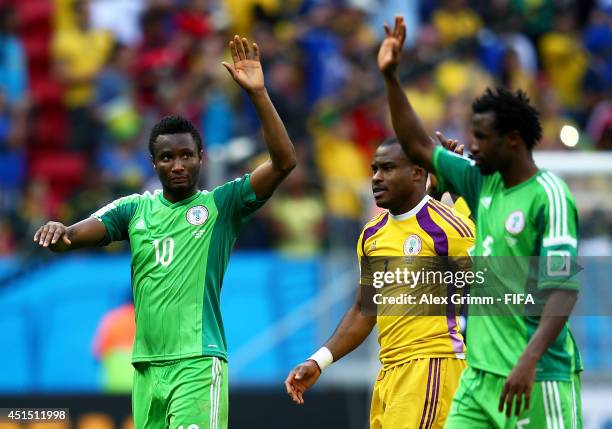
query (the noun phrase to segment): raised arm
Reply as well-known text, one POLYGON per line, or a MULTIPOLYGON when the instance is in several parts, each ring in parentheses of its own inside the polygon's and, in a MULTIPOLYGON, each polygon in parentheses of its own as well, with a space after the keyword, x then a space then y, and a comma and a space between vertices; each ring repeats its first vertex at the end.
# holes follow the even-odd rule
POLYGON ((250 47, 247 38, 240 39, 237 34, 229 44, 233 62, 233 66, 226 62, 222 63, 234 79, 249 94, 261 123, 265 140, 269 153, 270 159, 258 166, 252 173, 250 177, 252 187, 258 199, 264 199, 270 197, 286 176, 292 171, 296 164, 296 158, 294 148, 283 123, 268 95, 264 82, 264 77, 259 56, 259 48, 255 42, 250 47))
POLYGON ((80 248, 95 246, 104 240, 106 233, 106 228, 103 223, 94 218, 88 218, 68 227, 59 222, 50 221, 38 229, 32 240, 42 247, 47 248, 54 252, 63 252, 80 248))
POLYGON ((406 27, 402 16, 396 16, 393 31, 385 24, 386 36, 378 52, 378 66, 384 78, 386 93, 391 115, 394 131, 404 150, 411 159, 420 164, 428 170, 433 172, 433 151, 434 145, 429 138, 418 117, 411 105, 400 83, 396 73, 406 35, 406 27))
MULTIPOLYGON (((372 330, 376 322, 376 316, 366 316, 361 313, 361 288, 358 288, 354 302, 350 309, 347 311, 332 336, 316 354, 331 353, 327 358, 336 361, 352 351, 362 343, 368 336, 372 330)), ((289 374, 285 381, 285 386, 288 394, 296 404, 304 404, 303 393, 315 383, 321 375, 322 369, 316 361, 311 358, 295 367, 289 374)))

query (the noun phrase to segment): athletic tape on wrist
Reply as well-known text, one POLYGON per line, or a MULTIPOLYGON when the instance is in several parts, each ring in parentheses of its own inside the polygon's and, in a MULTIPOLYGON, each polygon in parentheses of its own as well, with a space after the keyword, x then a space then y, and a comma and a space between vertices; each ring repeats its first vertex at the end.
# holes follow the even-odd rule
POLYGON ((333 356, 330 350, 326 347, 322 347, 312 355, 309 359, 315 361, 319 367, 322 372, 327 367, 333 363, 333 356))

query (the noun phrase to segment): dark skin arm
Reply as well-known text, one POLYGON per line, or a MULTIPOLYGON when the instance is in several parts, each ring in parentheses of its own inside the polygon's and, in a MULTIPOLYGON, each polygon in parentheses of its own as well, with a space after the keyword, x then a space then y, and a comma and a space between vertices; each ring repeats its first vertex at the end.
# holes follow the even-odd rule
MULTIPOLYGON (((459 144, 458 140, 454 139, 446 139, 440 132, 436 132, 436 136, 439 141, 444 148, 448 150, 456 153, 459 155, 463 155, 464 149, 464 145, 459 144)), ((436 176, 431 172, 429 176, 430 182, 430 186, 428 192, 431 197, 435 199, 440 200, 443 194, 438 192, 437 187, 438 181, 436 176)), ((460 197, 455 194, 449 193, 453 202, 457 202, 455 201, 460 197)))
MULTIPOLYGON (((354 302, 350 309, 346 312, 340 323, 331 337, 324 345, 331 351, 335 362, 358 347, 368 336, 376 323, 376 316, 364 316, 361 312, 361 290, 358 288, 354 302)), ((285 386, 288 394, 296 404, 304 404, 303 393, 315 383, 322 373, 315 361, 307 360, 294 368, 288 375, 285 381, 285 386)))
POLYGON ((293 145, 288 135, 284 125, 268 95, 264 82, 264 77, 259 56, 259 47, 254 43, 250 47, 246 38, 235 37, 229 44, 233 61, 233 65, 223 61, 223 64, 236 82, 249 94, 261 123, 266 144, 271 158, 257 167, 250 176, 251 185, 258 199, 264 199, 270 197, 287 175, 292 171, 296 164, 296 157, 293 145))
POLYGON ((520 414, 524 395, 524 410, 529 409, 531 391, 535 377, 537 363, 541 357, 558 336, 567 321, 577 299, 577 292, 575 291, 557 289, 550 292, 543 311, 538 327, 529 342, 514 368, 507 378, 503 388, 499 403, 499 411, 504 413, 504 406, 506 416, 510 416, 512 412, 514 399, 516 398, 516 403, 514 409, 516 416, 520 414))
POLYGON ((385 24, 386 36, 378 52, 378 67, 384 78, 385 88, 393 126, 396 135, 408 157, 428 170, 433 172, 433 153, 434 145, 429 138, 418 117, 411 105, 401 85, 396 73, 400 60, 402 49, 406 36, 406 27, 402 17, 396 16, 393 31, 385 24))
POLYGON ((106 233, 106 229, 103 223, 94 218, 88 218, 68 227, 59 222, 51 221, 40 227, 36 232, 32 240, 40 246, 46 248, 54 252, 63 252, 80 248, 96 246, 105 238, 106 233))

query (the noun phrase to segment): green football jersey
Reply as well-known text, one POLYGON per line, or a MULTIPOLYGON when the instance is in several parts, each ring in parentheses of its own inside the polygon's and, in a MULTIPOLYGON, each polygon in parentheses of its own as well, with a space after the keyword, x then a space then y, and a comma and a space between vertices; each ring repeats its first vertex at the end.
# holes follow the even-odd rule
MULTIPOLYGON (((488 277, 493 278, 509 293, 523 293, 562 288, 578 290, 579 285, 568 268, 577 253, 578 218, 574 199, 565 183, 549 171, 541 170, 525 182, 507 189, 499 172, 484 176, 473 162, 437 146, 434 151, 434 168, 441 189, 464 196, 476 221, 476 241, 473 252, 474 257, 487 257, 488 277), (540 257, 535 269, 529 262, 531 256, 540 257), (549 262, 561 260, 561 265, 549 262)), ((539 317, 523 315, 510 316, 475 316, 469 318, 467 336, 467 358, 470 366, 504 376, 508 375, 518 360, 539 323, 539 317)), ((574 372, 582 370, 580 355, 567 323, 564 328, 539 361, 536 370, 536 380, 570 381, 574 372)), ((487 296, 486 288, 473 288, 469 291, 474 296, 487 296)))
POLYGON ((136 315, 136 333, 132 358, 132 362, 167 360, 197 356, 216 356, 227 360, 226 343, 220 309, 220 291, 231 251, 241 227, 255 210, 262 206, 264 201, 258 200, 251 186, 249 175, 217 187, 212 192, 201 191, 182 201, 171 203, 164 198, 161 190, 123 197, 107 205, 92 215, 105 225, 107 233, 103 245, 119 240, 129 240, 131 249, 132 288, 136 315))

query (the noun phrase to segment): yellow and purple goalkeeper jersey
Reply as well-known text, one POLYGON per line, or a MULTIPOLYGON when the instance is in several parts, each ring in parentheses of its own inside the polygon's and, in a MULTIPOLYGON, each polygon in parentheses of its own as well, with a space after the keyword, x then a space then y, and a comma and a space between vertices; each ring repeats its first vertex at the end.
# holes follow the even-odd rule
POLYGON ((132 358, 132 362, 167 360, 206 355, 227 359, 226 343, 220 311, 220 291, 231 251, 241 227, 252 213, 263 205, 264 201, 258 200, 251 186, 249 175, 215 188, 212 192, 201 191, 186 199, 175 203, 166 200, 161 191, 127 196, 110 203, 92 215, 105 225, 107 233, 103 245, 119 240, 129 240, 132 254, 132 285, 136 316, 136 333, 132 358))
MULTIPOLYGON (((453 209, 426 195, 421 202, 409 212, 396 216, 387 211, 382 213, 366 224, 358 241, 357 252, 360 265, 362 257, 393 257, 397 259, 409 255, 430 258, 451 256, 466 257, 475 240, 473 222, 453 209)), ((379 334, 378 339, 380 346, 380 359, 384 370, 414 359, 423 358, 464 358, 465 348, 462 336, 459 331, 454 307, 450 304, 445 316, 403 316, 378 314, 377 321, 379 334)), ((367 284, 367 280, 362 278, 362 284, 367 284)))
MULTIPOLYGON (((474 265, 485 264, 490 271, 486 274, 507 291, 518 293, 529 291, 539 293, 547 289, 580 289, 571 263, 577 254, 578 217, 574 198, 564 182, 549 171, 541 170, 527 180, 511 188, 506 188, 499 172, 483 176, 475 163, 437 146, 434 151, 434 166, 439 188, 464 196, 476 221, 477 240, 472 254, 475 258, 474 265), (533 257, 539 257, 537 266, 530 263, 533 257)), ((531 315, 497 316, 469 317, 467 330, 468 366, 507 377, 539 324, 539 318, 531 315)), ((582 369, 582 363, 568 323, 537 363, 536 380, 570 381, 574 373, 582 369)), ((489 293, 487 288, 472 288, 472 295, 477 297, 489 293)))

